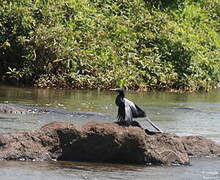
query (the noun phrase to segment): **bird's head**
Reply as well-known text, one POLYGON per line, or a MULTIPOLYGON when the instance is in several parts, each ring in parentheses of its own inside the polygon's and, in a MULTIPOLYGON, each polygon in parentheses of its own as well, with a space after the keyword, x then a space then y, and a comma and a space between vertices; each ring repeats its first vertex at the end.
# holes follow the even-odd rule
POLYGON ((124 93, 124 89, 122 88, 116 88, 115 91, 119 93, 120 95, 120 93, 124 93))
POLYGON ((119 93, 119 95, 123 97, 124 99, 124 89, 122 88, 118 88, 114 89, 111 89, 119 93))

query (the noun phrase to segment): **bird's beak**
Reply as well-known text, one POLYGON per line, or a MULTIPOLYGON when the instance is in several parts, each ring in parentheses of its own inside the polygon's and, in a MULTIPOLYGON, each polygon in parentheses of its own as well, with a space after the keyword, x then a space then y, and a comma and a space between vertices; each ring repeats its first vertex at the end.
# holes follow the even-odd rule
POLYGON ((116 89, 108 89, 111 91, 116 91, 116 89))

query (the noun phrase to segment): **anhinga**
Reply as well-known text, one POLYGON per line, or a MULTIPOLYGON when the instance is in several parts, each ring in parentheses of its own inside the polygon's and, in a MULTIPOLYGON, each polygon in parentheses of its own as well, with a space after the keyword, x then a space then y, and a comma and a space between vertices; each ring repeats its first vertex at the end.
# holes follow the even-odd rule
POLYGON ((125 121, 132 122, 133 118, 144 117, 146 117, 146 115, 144 111, 131 101, 126 98, 125 97, 124 90, 121 88, 116 88, 115 91, 119 93, 117 97, 116 98, 115 102, 118 107, 118 113, 117 117, 118 121, 125 121))
POLYGON ((117 118, 119 122, 120 123, 127 126, 132 125, 138 126, 140 127, 139 123, 135 121, 133 121, 133 118, 144 117, 146 117, 146 120, 156 129, 160 132, 164 132, 159 128, 152 122, 151 121, 146 115, 144 111, 134 103, 126 98, 125 97, 124 90, 121 88, 116 88, 115 91, 119 93, 117 97, 116 98, 115 102, 118 107, 118 111, 117 118))

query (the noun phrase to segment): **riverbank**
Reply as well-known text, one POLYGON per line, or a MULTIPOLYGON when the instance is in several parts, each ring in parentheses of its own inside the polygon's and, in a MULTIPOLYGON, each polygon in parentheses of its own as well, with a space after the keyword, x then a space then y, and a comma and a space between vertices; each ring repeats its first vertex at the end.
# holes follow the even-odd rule
POLYGON ((220 69, 218 58, 220 57, 219 29, 218 25, 220 4, 218 0, 197 1, 187 0, 165 2, 161 1, 113 1, 109 2, 95 1, 33 1, 29 0, 8 2, 4 0, 0 9, 0 22, 2 29, 0 35, 0 53, 1 62, 0 78, 15 83, 47 88, 94 89, 107 89, 117 87, 123 87, 134 90, 164 90, 187 91, 209 90, 214 88, 219 81, 220 69))

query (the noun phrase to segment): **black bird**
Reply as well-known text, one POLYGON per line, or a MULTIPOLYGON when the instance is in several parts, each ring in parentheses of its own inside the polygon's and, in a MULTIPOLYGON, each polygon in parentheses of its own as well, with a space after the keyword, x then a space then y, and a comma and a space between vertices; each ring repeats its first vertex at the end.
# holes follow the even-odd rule
POLYGON ((135 118, 142 117, 146 117, 146 115, 144 111, 134 103, 131 101, 125 98, 124 90, 121 88, 116 88, 115 91, 119 93, 119 94, 116 98, 115 102, 118 107, 118 113, 117 118, 119 122, 124 121, 128 122, 127 123, 127 125, 130 125, 132 122, 134 117, 135 118))
MULTIPOLYGON (((131 101, 125 98, 124 90, 121 88, 120 88, 113 89, 119 93, 119 94, 116 98, 115 102, 118 107, 118 115, 117 113, 118 124, 128 126, 133 125, 131 126, 136 126, 141 127, 141 126, 137 121, 133 121, 133 118, 144 117, 146 117, 146 120, 157 130, 161 133, 163 132, 160 128, 155 125, 146 115, 144 111, 134 103, 131 101)), ((148 133, 151 132, 146 129, 144 130, 149 132, 146 133, 150 134, 148 133)))

